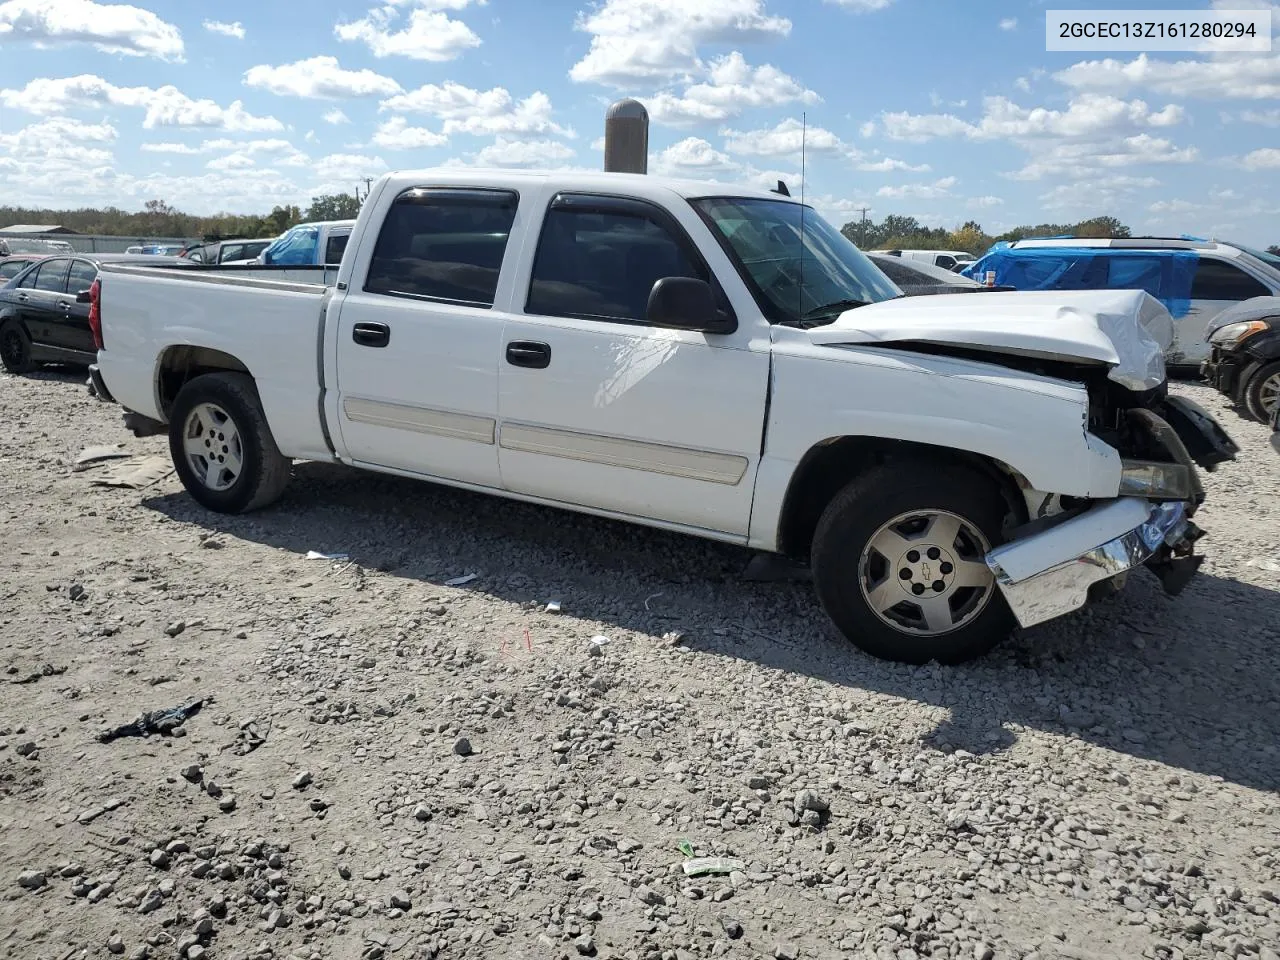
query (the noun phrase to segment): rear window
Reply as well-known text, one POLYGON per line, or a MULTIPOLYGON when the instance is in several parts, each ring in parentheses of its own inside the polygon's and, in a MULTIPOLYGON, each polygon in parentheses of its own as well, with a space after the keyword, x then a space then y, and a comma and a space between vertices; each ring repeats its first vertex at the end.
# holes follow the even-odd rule
POLYGON ((350 238, 350 233, 344 233, 336 235, 331 235, 326 242, 325 264, 340 264, 347 245, 350 238))
POLYGON ((367 293, 426 299, 482 307, 493 306, 502 262, 519 200, 514 191, 478 189, 413 189, 396 198, 379 233, 364 288, 367 293))

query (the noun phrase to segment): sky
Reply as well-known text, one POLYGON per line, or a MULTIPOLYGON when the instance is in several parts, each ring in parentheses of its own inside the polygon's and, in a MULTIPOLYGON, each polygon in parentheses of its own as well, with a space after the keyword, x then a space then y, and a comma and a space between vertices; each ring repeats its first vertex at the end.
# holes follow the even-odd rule
POLYGON ((860 0, 375 0, 230 0, 201 4, 92 0, 0 0, 0 204, 64 208, 109 205, 133 210, 156 198, 190 213, 260 213, 324 193, 349 192, 386 172, 447 165, 601 169, 604 110, 623 95, 640 99, 651 115, 649 172, 770 187, 781 177, 835 224, 896 213, 950 228, 974 219, 993 235, 1017 225, 1115 215, 1141 234, 1214 236, 1254 245, 1280 244, 1280 43, 1269 53, 1046 52, 1045 10, 1107 7, 1179 9, 1270 7, 1280 31, 1280 7, 1268 0, 1054 1, 860 0), (802 126, 806 183, 800 183, 802 126))

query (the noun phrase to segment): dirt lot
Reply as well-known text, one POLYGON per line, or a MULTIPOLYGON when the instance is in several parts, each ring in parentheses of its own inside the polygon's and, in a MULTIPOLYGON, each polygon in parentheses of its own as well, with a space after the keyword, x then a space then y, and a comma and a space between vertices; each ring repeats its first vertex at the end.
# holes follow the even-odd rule
POLYGON ((1015 639, 983 662, 958 669, 900 667, 869 660, 832 638, 806 583, 743 583, 744 551, 325 465, 301 464, 281 505, 243 519, 214 516, 194 506, 172 477, 142 491, 95 487, 70 465, 83 446, 127 440, 130 451, 164 453, 164 440, 128 438, 114 408, 88 398, 79 377, 0 378, 0 957, 315 958, 697 957, 1060 958, 1276 957, 1280 942, 1280 684, 1280 463, 1261 426, 1241 421, 1206 390, 1179 386, 1215 410, 1245 452, 1208 481, 1204 574, 1173 602, 1143 573, 1115 600, 1015 639), (153 710, 213 697, 173 735, 98 742, 97 734, 153 710), (732 876, 685 877, 687 851, 742 859, 732 876), (308 550, 349 553, 350 561, 306 560, 308 550))

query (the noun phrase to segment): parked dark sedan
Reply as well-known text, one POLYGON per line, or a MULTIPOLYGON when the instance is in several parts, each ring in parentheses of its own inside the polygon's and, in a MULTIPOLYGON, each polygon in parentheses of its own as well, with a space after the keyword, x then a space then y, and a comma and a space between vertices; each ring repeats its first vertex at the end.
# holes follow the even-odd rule
POLYGON ((19 253, 0 257, 0 286, 13 278, 28 266, 48 256, 47 254, 29 253, 19 253))
POLYGON ((933 295, 978 292, 995 289, 1009 290, 1009 287, 990 288, 972 279, 938 266, 921 261, 904 259, 895 255, 871 252, 865 255, 908 296, 933 295))
POLYGON ((28 264, 0 288, 0 361, 9 373, 27 373, 46 363, 90 364, 95 359, 96 353, 89 324, 89 293, 101 263, 136 263, 149 266, 190 265, 179 258, 120 254, 81 254, 72 256, 45 256, 28 264))

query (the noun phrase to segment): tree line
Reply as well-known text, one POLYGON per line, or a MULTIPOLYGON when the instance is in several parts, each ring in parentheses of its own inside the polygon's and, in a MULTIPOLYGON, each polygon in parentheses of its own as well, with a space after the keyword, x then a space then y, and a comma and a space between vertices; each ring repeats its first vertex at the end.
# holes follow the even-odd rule
POLYGON ((128 212, 115 207, 58 210, 0 206, 0 229, 14 224, 57 224, 79 233, 143 238, 152 237, 229 237, 260 238, 275 237, 301 222, 354 219, 359 211, 362 199, 350 194, 314 196, 305 210, 296 205, 278 205, 265 215, 240 215, 222 214, 204 217, 183 213, 163 200, 148 200, 141 211, 128 212))
POLYGON ((930 249, 963 250, 976 256, 985 252, 994 242, 1019 240, 1024 238, 1066 235, 1090 238, 1126 238, 1131 236, 1130 228, 1114 217, 1101 216, 1069 224, 1046 223, 1022 226, 998 235, 990 235, 975 221, 968 221, 955 229, 927 227, 910 216, 888 215, 880 223, 869 219, 848 222, 842 228, 842 233, 864 250, 887 249, 930 249))

